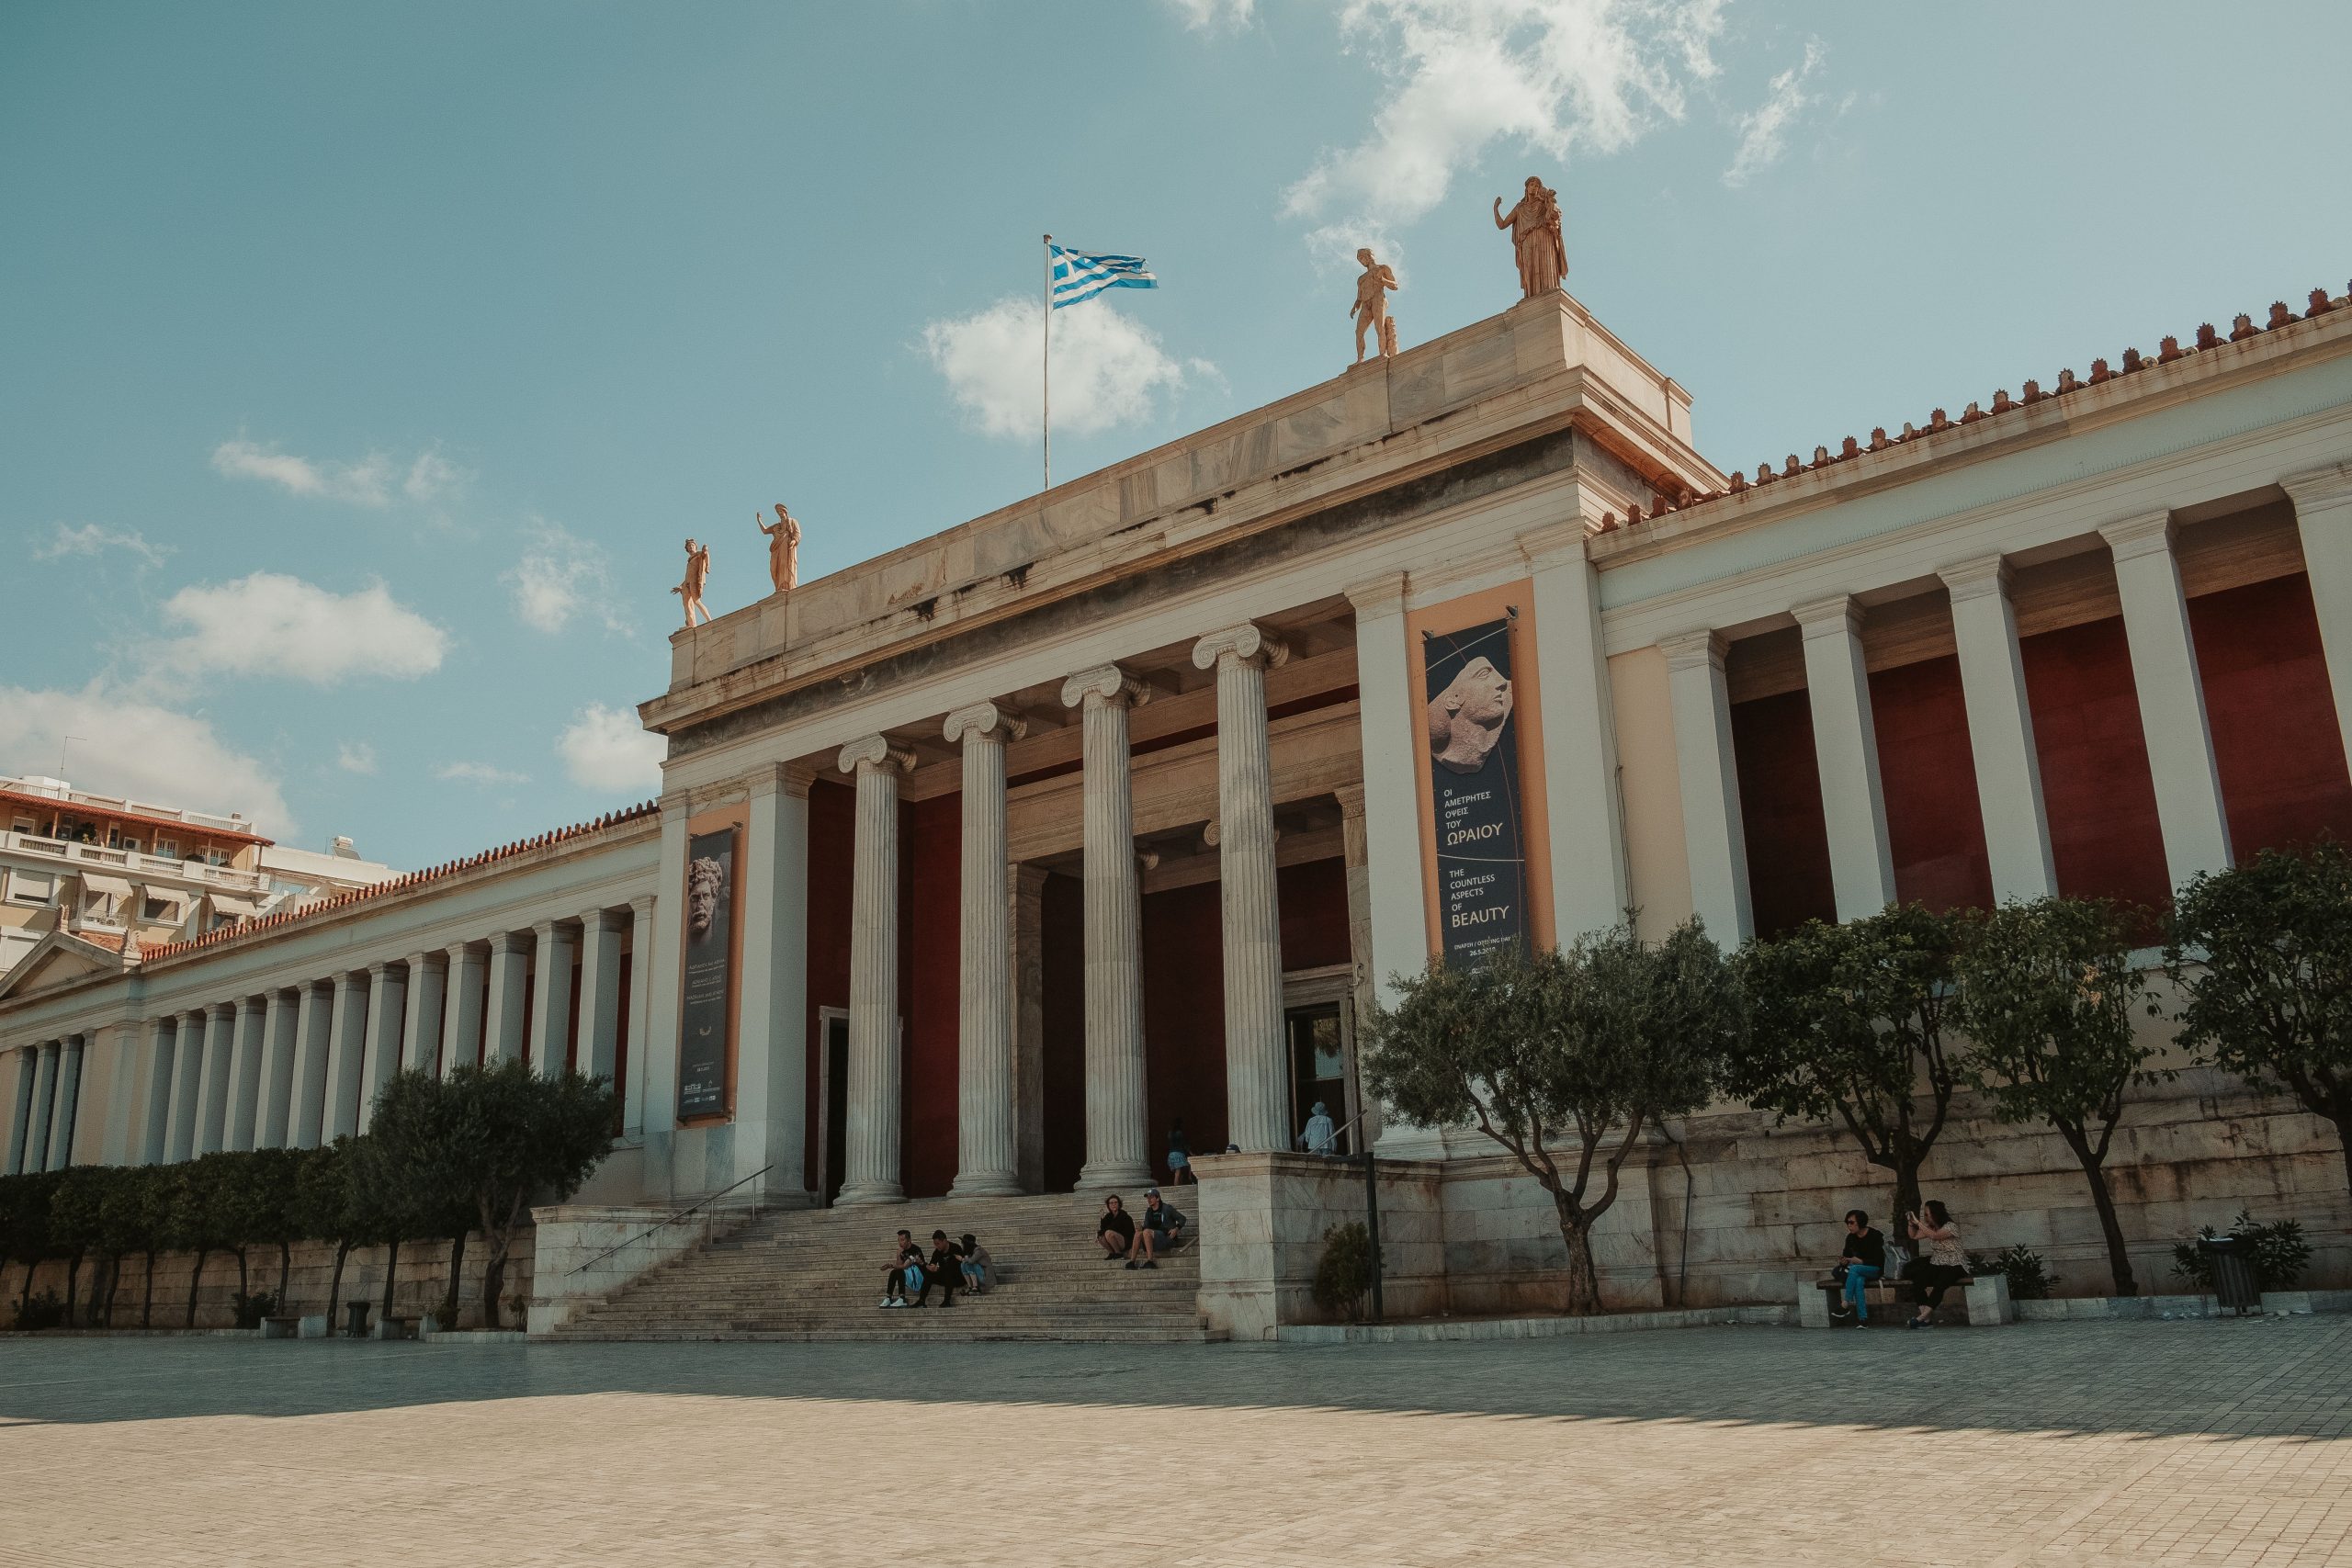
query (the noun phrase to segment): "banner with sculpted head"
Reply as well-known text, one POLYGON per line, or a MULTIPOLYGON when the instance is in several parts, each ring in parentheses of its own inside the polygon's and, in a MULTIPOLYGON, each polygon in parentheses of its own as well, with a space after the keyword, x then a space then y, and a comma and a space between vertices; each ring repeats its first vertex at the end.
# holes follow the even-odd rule
POLYGON ((684 887, 684 942, 679 1061, 678 1114, 682 1119, 725 1113, 732 971, 731 910, 734 900, 735 828, 730 827, 691 837, 684 887))
POLYGON ((1424 634, 1426 722, 1442 955, 1449 961, 1476 960, 1501 948, 1526 942, 1525 863, 1510 637, 1513 616, 1444 634, 1424 634))

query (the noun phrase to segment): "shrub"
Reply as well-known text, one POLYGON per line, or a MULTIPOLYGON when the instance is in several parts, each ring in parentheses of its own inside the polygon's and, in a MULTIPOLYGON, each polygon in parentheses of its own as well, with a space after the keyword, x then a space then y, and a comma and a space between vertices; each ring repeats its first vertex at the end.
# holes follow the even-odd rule
POLYGON ((264 1292, 252 1294, 238 1292, 232 1298, 235 1328, 246 1330, 260 1328, 264 1319, 277 1314, 278 1299, 273 1292, 264 1292))
POLYGON ((18 1304, 14 1327, 17 1332, 29 1332, 61 1327, 64 1325, 66 1316, 65 1303, 53 1288, 35 1296, 28 1296, 18 1304))
POLYGON ((1324 1249, 1317 1267, 1312 1288, 1313 1298, 1319 1309, 1342 1315, 1351 1322, 1360 1320, 1363 1299, 1372 1287, 1374 1263, 1372 1247, 1365 1225, 1358 1220, 1328 1228, 1324 1235, 1324 1249))
POLYGON ((2057 1277, 2048 1273, 2041 1255, 2021 1245, 2015 1245, 1991 1256, 1969 1253, 1971 1272, 1979 1275, 1998 1271, 2007 1278, 2013 1300, 2039 1300, 2048 1298, 2057 1277))
MULTIPOLYGON (((2249 1266, 2257 1291, 2291 1290, 2307 1268, 2313 1248, 2304 1240, 2300 1222, 2290 1219, 2266 1224, 2255 1222, 2249 1211, 2241 1210, 2227 1233, 2218 1233, 2211 1225, 2200 1227, 2197 1238, 2207 1239, 2226 1234, 2250 1242, 2249 1266)), ((2175 1244, 2172 1273, 2203 1292, 2213 1288, 2211 1262, 2191 1239, 2175 1244)))

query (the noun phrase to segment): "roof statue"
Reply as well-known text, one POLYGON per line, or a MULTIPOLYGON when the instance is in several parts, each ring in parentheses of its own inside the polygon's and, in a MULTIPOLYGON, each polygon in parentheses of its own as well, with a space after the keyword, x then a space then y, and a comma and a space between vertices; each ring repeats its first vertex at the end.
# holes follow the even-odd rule
POLYGON ((1366 331, 1374 329, 1374 345, 1380 358, 1393 357, 1396 352, 1396 323, 1386 311, 1385 293, 1399 288, 1392 269, 1377 262, 1371 249, 1360 249, 1355 254, 1365 269, 1357 281, 1356 297, 1349 313, 1356 320, 1355 363, 1362 363, 1365 355, 1366 331))
POLYGON ((692 628, 696 623, 695 617, 698 612, 706 625, 713 618, 704 604, 703 593, 709 570, 709 550, 689 536, 684 542, 687 563, 684 581, 669 591, 681 596, 687 627, 692 628))
POLYGON ((1539 178, 1531 175, 1525 182, 1523 197, 1507 215, 1502 209, 1501 197, 1494 198, 1495 227, 1511 231, 1523 299, 1532 299, 1559 290, 1567 273, 1557 192, 1544 186, 1539 178))
POLYGON ((800 526, 783 502, 773 507, 778 521, 771 526, 755 512, 755 524, 769 539, 769 568, 775 592, 786 593, 797 585, 797 549, 801 536, 800 526))

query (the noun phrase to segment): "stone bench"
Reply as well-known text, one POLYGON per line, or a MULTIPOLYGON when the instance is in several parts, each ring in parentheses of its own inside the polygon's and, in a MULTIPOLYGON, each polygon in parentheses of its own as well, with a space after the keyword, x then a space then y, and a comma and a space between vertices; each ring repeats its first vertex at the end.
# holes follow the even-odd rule
MULTIPOLYGON (((1965 1293, 1966 1320, 1971 1327, 2013 1325, 2017 1318, 2006 1275, 1996 1272, 1966 1278, 1956 1283, 1965 1293)), ((1800 1283, 1797 1301, 1800 1326, 1825 1329, 1832 1326, 1832 1310, 1842 1298, 1842 1285, 1826 1277, 1800 1283)), ((1866 1290, 1873 1318, 1883 1309, 1917 1302, 1917 1291, 1907 1280, 1874 1280, 1866 1290)))
POLYGON ((303 1318, 294 1315, 273 1315, 264 1317, 261 1325, 261 1337, 266 1339, 292 1338, 300 1337, 303 1318))

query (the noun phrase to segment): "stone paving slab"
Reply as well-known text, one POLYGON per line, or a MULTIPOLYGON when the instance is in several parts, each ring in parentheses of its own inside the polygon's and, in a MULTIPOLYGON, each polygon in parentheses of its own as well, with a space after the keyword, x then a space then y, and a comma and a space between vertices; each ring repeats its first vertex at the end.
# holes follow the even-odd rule
POLYGON ((1693 1564, 2352 1564, 2352 1322, 2306 1318, 2046 1325, 2003 1331, 1852 1334, 1744 1326, 1496 1342, 1344 1346, 394 1344, 322 1341, 0 1339, 0 1564, 854 1564, 1405 1565, 1529 1562, 1671 1568, 1693 1564))

